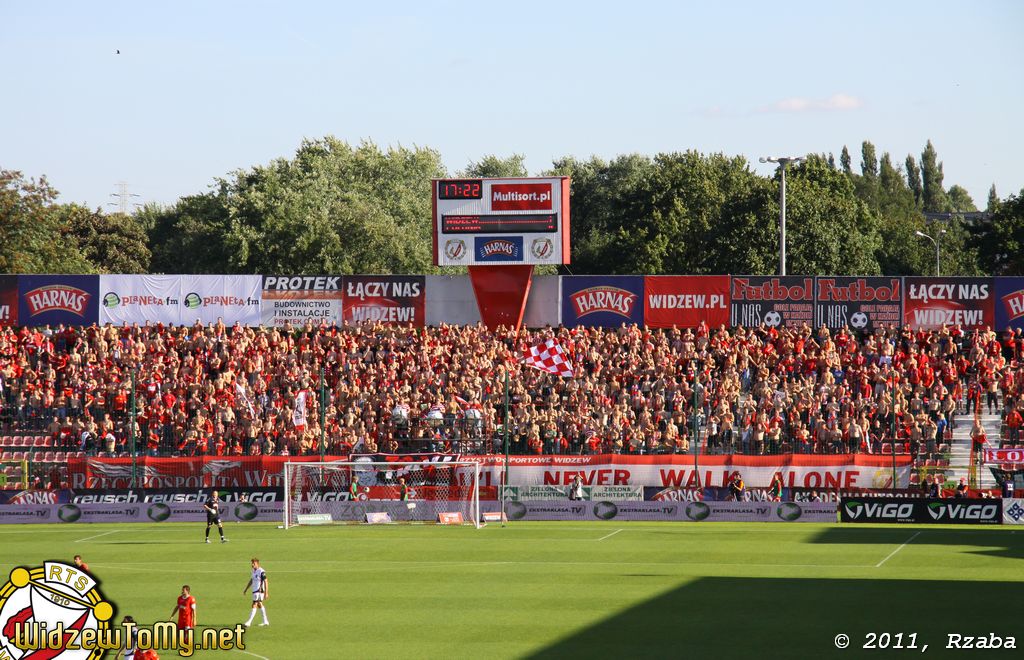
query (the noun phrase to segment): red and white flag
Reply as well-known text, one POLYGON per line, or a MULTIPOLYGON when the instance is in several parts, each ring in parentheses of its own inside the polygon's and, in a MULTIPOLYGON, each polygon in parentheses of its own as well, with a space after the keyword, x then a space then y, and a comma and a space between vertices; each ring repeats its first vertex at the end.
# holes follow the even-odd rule
POLYGON ((522 358, 522 362, 526 365, 548 373, 566 377, 574 377, 574 371, 565 353, 559 344, 553 339, 548 339, 542 344, 531 347, 522 358))
POLYGON ((310 393, 306 390, 300 390, 296 395, 292 418, 294 427, 300 432, 304 430, 307 420, 307 398, 310 393))

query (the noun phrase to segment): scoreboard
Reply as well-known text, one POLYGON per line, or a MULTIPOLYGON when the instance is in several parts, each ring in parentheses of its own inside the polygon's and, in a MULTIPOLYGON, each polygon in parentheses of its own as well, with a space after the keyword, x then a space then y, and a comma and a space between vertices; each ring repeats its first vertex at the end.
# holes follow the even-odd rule
POLYGON ((434 263, 440 266, 461 266, 494 264, 555 265, 570 263, 569 239, 570 229, 568 177, 534 178, 440 179, 432 180, 433 245, 434 263))

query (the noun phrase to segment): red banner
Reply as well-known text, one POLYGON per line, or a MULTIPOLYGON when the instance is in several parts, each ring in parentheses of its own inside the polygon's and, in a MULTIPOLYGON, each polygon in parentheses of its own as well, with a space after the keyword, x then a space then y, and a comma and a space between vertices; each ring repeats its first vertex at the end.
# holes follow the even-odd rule
POLYGON ((343 277, 344 292, 343 299, 343 323, 357 325, 367 321, 424 327, 425 323, 425 276, 379 275, 356 275, 343 277))
POLYGON ((16 326, 18 323, 18 293, 17 276, 13 275, 0 275, 0 326, 12 325, 16 326))
POLYGON ((730 276, 646 276, 645 281, 645 324, 651 327, 696 327, 704 321, 711 327, 730 324, 730 276))
POLYGON ((944 326, 961 326, 965 329, 981 329, 995 326, 995 290, 993 278, 968 277, 935 278, 931 277, 906 277, 905 282, 905 299, 904 308, 905 322, 914 329, 935 330, 944 326))
MULTIPOLYGON (((283 467, 286 462, 318 462, 320 457, 255 456, 238 458, 220 457, 171 458, 138 458, 134 473, 139 481, 136 487, 147 488, 268 487, 283 486, 283 467)), ((70 488, 101 488, 120 489, 132 487, 133 467, 131 458, 81 458, 68 460, 68 479, 70 488)), ((347 457, 327 457, 327 460, 343 460, 347 457)))
POLYGON ((989 464, 1013 464, 1015 463, 1024 464, 1024 449, 986 449, 984 452, 984 463, 989 464))

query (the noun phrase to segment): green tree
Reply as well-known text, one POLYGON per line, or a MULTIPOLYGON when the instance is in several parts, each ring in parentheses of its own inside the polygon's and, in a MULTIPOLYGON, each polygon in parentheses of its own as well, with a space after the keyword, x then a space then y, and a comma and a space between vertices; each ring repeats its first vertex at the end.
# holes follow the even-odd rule
POLYGON ((183 197, 172 207, 167 208, 154 205, 146 205, 136 213, 142 226, 147 228, 152 253, 151 272, 172 274, 185 273, 199 273, 212 274, 229 272, 226 239, 230 226, 226 201, 227 195, 226 184, 221 183, 216 190, 207 193, 183 197))
POLYGON ((848 176, 852 175, 852 163, 849 151, 846 145, 844 145, 840 157, 840 166, 843 172, 848 176))
POLYGON ((866 178, 873 179, 877 178, 878 174, 878 164, 875 147, 869 140, 862 143, 862 153, 861 168, 862 176, 866 178))
POLYGON ((996 189, 995 184, 992 184, 989 191, 987 205, 986 210, 991 213, 996 211, 1000 204, 1000 200, 997 193, 996 189))
POLYGON ((921 176, 921 171, 916 161, 912 155, 908 155, 905 162, 908 187, 912 192, 915 198, 915 202, 919 207, 923 202, 923 196, 921 176))
POLYGON ((67 204, 54 207, 53 212, 65 228, 66 234, 77 245, 79 252, 92 264, 94 271, 102 273, 149 273, 151 257, 146 233, 140 223, 130 216, 118 213, 106 214, 99 209, 93 211, 76 204, 67 204))
POLYGON ((468 166, 456 175, 465 178, 503 178, 526 177, 528 173, 525 164, 525 156, 521 154, 514 154, 505 158, 492 155, 486 155, 478 161, 470 162, 468 166))
POLYGON ((951 210, 948 197, 943 186, 943 168, 942 163, 938 161, 937 152, 929 139, 921 155, 922 195, 922 204, 924 212, 947 212, 951 210))
POLYGON ((25 179, 21 172, 0 170, 0 273, 91 273, 95 269, 83 256, 60 214, 54 212, 54 203, 58 195, 45 178, 25 179))
POLYGON ((1024 276, 1024 188, 1017 195, 1013 195, 998 203, 991 218, 990 231, 983 235, 982 244, 983 265, 986 271, 996 276, 1024 276))
POLYGON ((956 212, 977 212, 977 209, 967 190, 960 185, 953 185, 947 192, 948 203, 951 211, 956 212))

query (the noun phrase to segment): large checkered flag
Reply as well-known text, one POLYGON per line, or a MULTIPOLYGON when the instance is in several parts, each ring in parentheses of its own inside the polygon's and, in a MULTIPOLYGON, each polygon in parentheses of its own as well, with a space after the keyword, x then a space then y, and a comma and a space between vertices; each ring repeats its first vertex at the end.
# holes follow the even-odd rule
POLYGON ((523 357, 522 362, 527 365, 545 372, 565 377, 574 377, 574 371, 560 345, 553 339, 548 339, 543 344, 532 346, 523 357))

